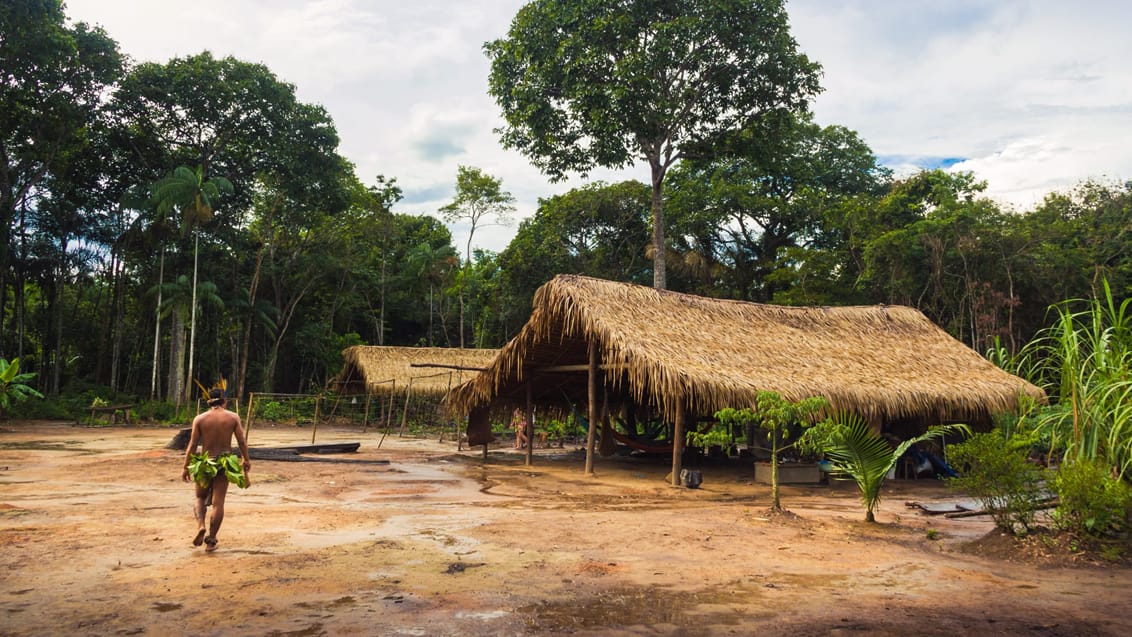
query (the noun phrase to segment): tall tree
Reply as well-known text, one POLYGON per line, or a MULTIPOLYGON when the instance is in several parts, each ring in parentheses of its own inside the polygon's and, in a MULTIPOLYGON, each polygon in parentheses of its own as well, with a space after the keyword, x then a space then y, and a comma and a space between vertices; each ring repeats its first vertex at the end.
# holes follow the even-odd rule
POLYGON ((705 247, 704 257, 723 266, 722 288, 715 292, 723 296, 763 302, 776 301, 777 294, 789 291, 802 249, 821 244, 825 214, 845 198, 860 194, 880 193, 891 174, 879 165, 872 151, 854 132, 839 126, 819 126, 809 117, 783 113, 767 114, 730 138, 717 155, 683 162, 670 173, 667 200, 676 243, 685 242, 685 232, 705 247))
POLYGON ((458 166, 455 200, 440 209, 441 215, 450 222, 468 221, 469 229, 466 244, 466 256, 461 278, 459 298, 460 307, 459 330, 459 347, 465 348, 465 280, 472 264, 472 244, 474 233, 487 215, 495 216, 497 223, 505 223, 508 219, 508 215, 513 212, 515 199, 511 193, 502 189, 502 179, 493 177, 474 167, 458 166))
MULTIPOLYGON (((557 274, 574 273, 646 285, 651 277, 651 263, 647 261, 645 247, 649 244, 650 188, 635 180, 612 184, 598 182, 541 200, 535 214, 521 223, 515 236, 497 259, 501 268, 499 292, 503 297, 498 304, 501 309, 499 319, 514 330, 528 319, 534 291, 557 274)), ((505 342, 513 333, 500 340, 505 342)))
MULTIPOLYGON (((195 170, 181 165, 175 169, 171 175, 155 184, 153 195, 160 216, 175 211, 180 215, 183 233, 187 234, 212 219, 216 202, 222 192, 232 192, 232 183, 222 177, 205 180, 202 167, 198 166, 195 170)), ((187 379, 193 379, 197 306, 196 302, 198 269, 199 234, 194 233, 194 244, 189 346, 187 379)), ((187 381, 176 386, 187 388, 191 387, 187 381)), ((185 396, 178 395, 175 399, 179 405, 185 396)))
POLYGON ((667 287, 662 189, 667 170, 681 158, 703 154, 722 135, 744 127, 760 114, 780 109, 799 110, 819 91, 820 67, 801 54, 789 32, 783 0, 683 0, 660 2, 649 0, 536 0, 519 9, 506 37, 484 45, 492 64, 488 89, 501 108, 507 124, 500 130, 503 146, 518 149, 555 181, 574 171, 584 174, 594 167, 625 167, 642 160, 650 166, 652 192, 654 287, 667 287))
MULTIPOLYGON (((90 143, 89 130, 103 104, 104 92, 120 75, 124 62, 115 42, 100 29, 79 22, 68 27, 60 0, 5 0, 0 6, 0 317, 4 316, 3 305, 9 280, 11 229, 21 207, 32 192, 67 157, 68 152, 90 143)), ((0 338, 0 352, 5 341, 0 338)))

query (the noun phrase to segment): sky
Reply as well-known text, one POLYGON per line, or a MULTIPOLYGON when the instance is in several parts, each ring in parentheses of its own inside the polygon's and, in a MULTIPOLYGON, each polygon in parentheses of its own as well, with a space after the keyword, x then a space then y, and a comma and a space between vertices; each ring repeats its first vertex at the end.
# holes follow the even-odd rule
MULTIPOLYGON (((1067 192, 1086 179, 1123 183, 1132 177, 1132 39, 1126 33, 1132 21, 1132 1, 1109 0, 787 0, 791 32, 803 53, 823 66, 823 90, 811 106, 818 124, 844 126, 857 132, 882 162, 901 176, 926 168, 969 171, 988 183, 987 195, 1012 209, 1030 211, 1050 192, 1067 192)), ((341 137, 340 152, 354 164, 360 181, 372 186, 377 175, 395 178, 405 195, 395 212, 430 215, 452 200, 458 165, 474 166, 495 177, 517 198, 512 223, 477 226, 473 245, 500 252, 514 236, 519 220, 535 213, 539 200, 592 181, 649 180, 648 168, 641 165, 618 171, 595 169, 586 177, 553 184, 518 152, 501 148, 494 130, 503 124, 499 109, 487 92, 488 62, 481 49, 485 42, 503 37, 523 0, 196 0, 192 2, 155 2, 151 0, 66 0, 66 13, 72 20, 101 25, 134 62, 161 62, 206 51, 266 65, 279 79, 294 85, 299 100, 326 107, 341 137)), ((455 246, 464 249, 469 228, 451 224, 455 246)))

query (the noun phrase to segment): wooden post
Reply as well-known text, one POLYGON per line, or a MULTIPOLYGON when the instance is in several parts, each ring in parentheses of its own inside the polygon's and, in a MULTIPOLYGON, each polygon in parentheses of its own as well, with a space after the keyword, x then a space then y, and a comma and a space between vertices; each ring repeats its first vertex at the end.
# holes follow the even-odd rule
POLYGON ((672 486, 680 486, 680 472, 682 468, 682 457, 685 445, 685 407, 683 401, 679 400, 676 405, 675 424, 673 442, 672 473, 672 486))
POLYGON ((526 466, 531 466, 533 462, 534 434, 534 429, 533 416, 534 412, 533 401, 533 390, 531 382, 529 378, 526 382, 526 402, 524 427, 527 441, 526 458, 525 462, 526 466))
POLYGON ((365 398, 363 421, 363 426, 362 433, 365 433, 368 427, 368 423, 370 411, 372 396, 367 386, 365 398))
POLYGON ((590 340, 588 349, 589 357, 588 380, 588 398, 589 402, 588 411, 589 424, 587 436, 585 472, 584 476, 594 476, 593 471, 596 429, 600 415, 597 395, 599 366, 597 340, 590 340))
POLYGON ((408 385, 406 389, 406 394, 399 433, 399 437, 403 437, 403 433, 407 422, 407 415, 411 394, 411 390, 413 382, 413 377, 410 377, 408 385))
POLYGON ((319 415, 319 407, 321 399, 321 395, 316 396, 316 400, 314 409, 313 422, 311 445, 315 444, 315 438, 317 431, 319 415))
POLYGON ((254 416, 253 406, 254 400, 254 392, 249 394, 248 408, 246 420, 245 433, 245 442, 250 437, 250 433, 254 416))
MULTIPOLYGON (((446 394, 451 391, 452 379, 453 375, 450 371, 448 381, 448 385, 446 390, 446 394)), ((444 436, 446 432, 442 424, 440 428, 441 432, 438 443, 442 443, 444 436)), ((442 415, 442 411, 438 406, 438 411, 437 409, 438 416, 442 415)), ((459 436, 458 429, 456 429, 456 434, 457 440, 459 436)), ((455 427, 455 422, 453 419, 454 429, 455 427)))
POLYGON ((387 407, 385 411, 384 420, 384 428, 387 434, 390 427, 393 409, 393 406, 396 388, 396 380, 394 379, 391 384, 390 393, 387 407))

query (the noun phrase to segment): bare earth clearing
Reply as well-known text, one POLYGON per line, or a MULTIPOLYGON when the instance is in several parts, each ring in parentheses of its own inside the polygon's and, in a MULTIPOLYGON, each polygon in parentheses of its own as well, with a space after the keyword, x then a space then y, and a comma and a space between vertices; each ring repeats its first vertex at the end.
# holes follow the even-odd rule
MULTIPOLYGON (((253 461, 250 490, 232 489, 217 553, 193 549, 192 487, 179 481, 182 453, 164 449, 176 430, 150 428, 88 428, 66 424, 0 423, 0 635, 553 635, 901 635, 1132 635, 1132 616, 1127 615, 1132 570, 1083 564, 1060 566, 973 552, 965 547, 991 530, 987 517, 948 520, 907 510, 903 502, 955 499, 936 481, 890 481, 876 525, 866 525, 854 490, 838 487, 784 488, 784 504, 800 517, 767 518, 769 487, 753 484, 750 463, 706 467, 700 490, 667 486, 668 460, 598 459, 595 478, 582 477, 584 456, 574 450, 540 449, 533 468, 512 448, 493 448, 485 466, 479 449, 457 453, 453 443, 387 437, 379 450, 380 433, 319 429, 318 442, 362 441, 359 453, 302 462, 253 461)), ((310 429, 253 428, 253 447, 310 443, 310 429)))

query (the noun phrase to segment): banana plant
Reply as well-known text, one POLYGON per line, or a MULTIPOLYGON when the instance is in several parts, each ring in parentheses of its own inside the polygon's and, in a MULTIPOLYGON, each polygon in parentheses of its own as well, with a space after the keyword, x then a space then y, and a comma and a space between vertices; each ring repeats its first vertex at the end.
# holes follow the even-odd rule
POLYGON ((875 522, 875 511, 880 502, 880 489, 886 477, 906 451, 914 444, 952 434, 970 435, 970 428, 964 424, 941 425, 930 427, 925 434, 901 442, 895 449, 859 415, 848 412, 837 412, 830 419, 807 431, 808 442, 823 453, 830 462, 832 470, 852 477, 860 490, 862 503, 866 509, 865 522, 875 522))
POLYGON ((19 373, 20 362, 18 358, 10 362, 0 357, 0 415, 7 411, 12 404, 23 401, 32 397, 43 398, 42 394, 26 384, 35 378, 35 373, 19 373))

